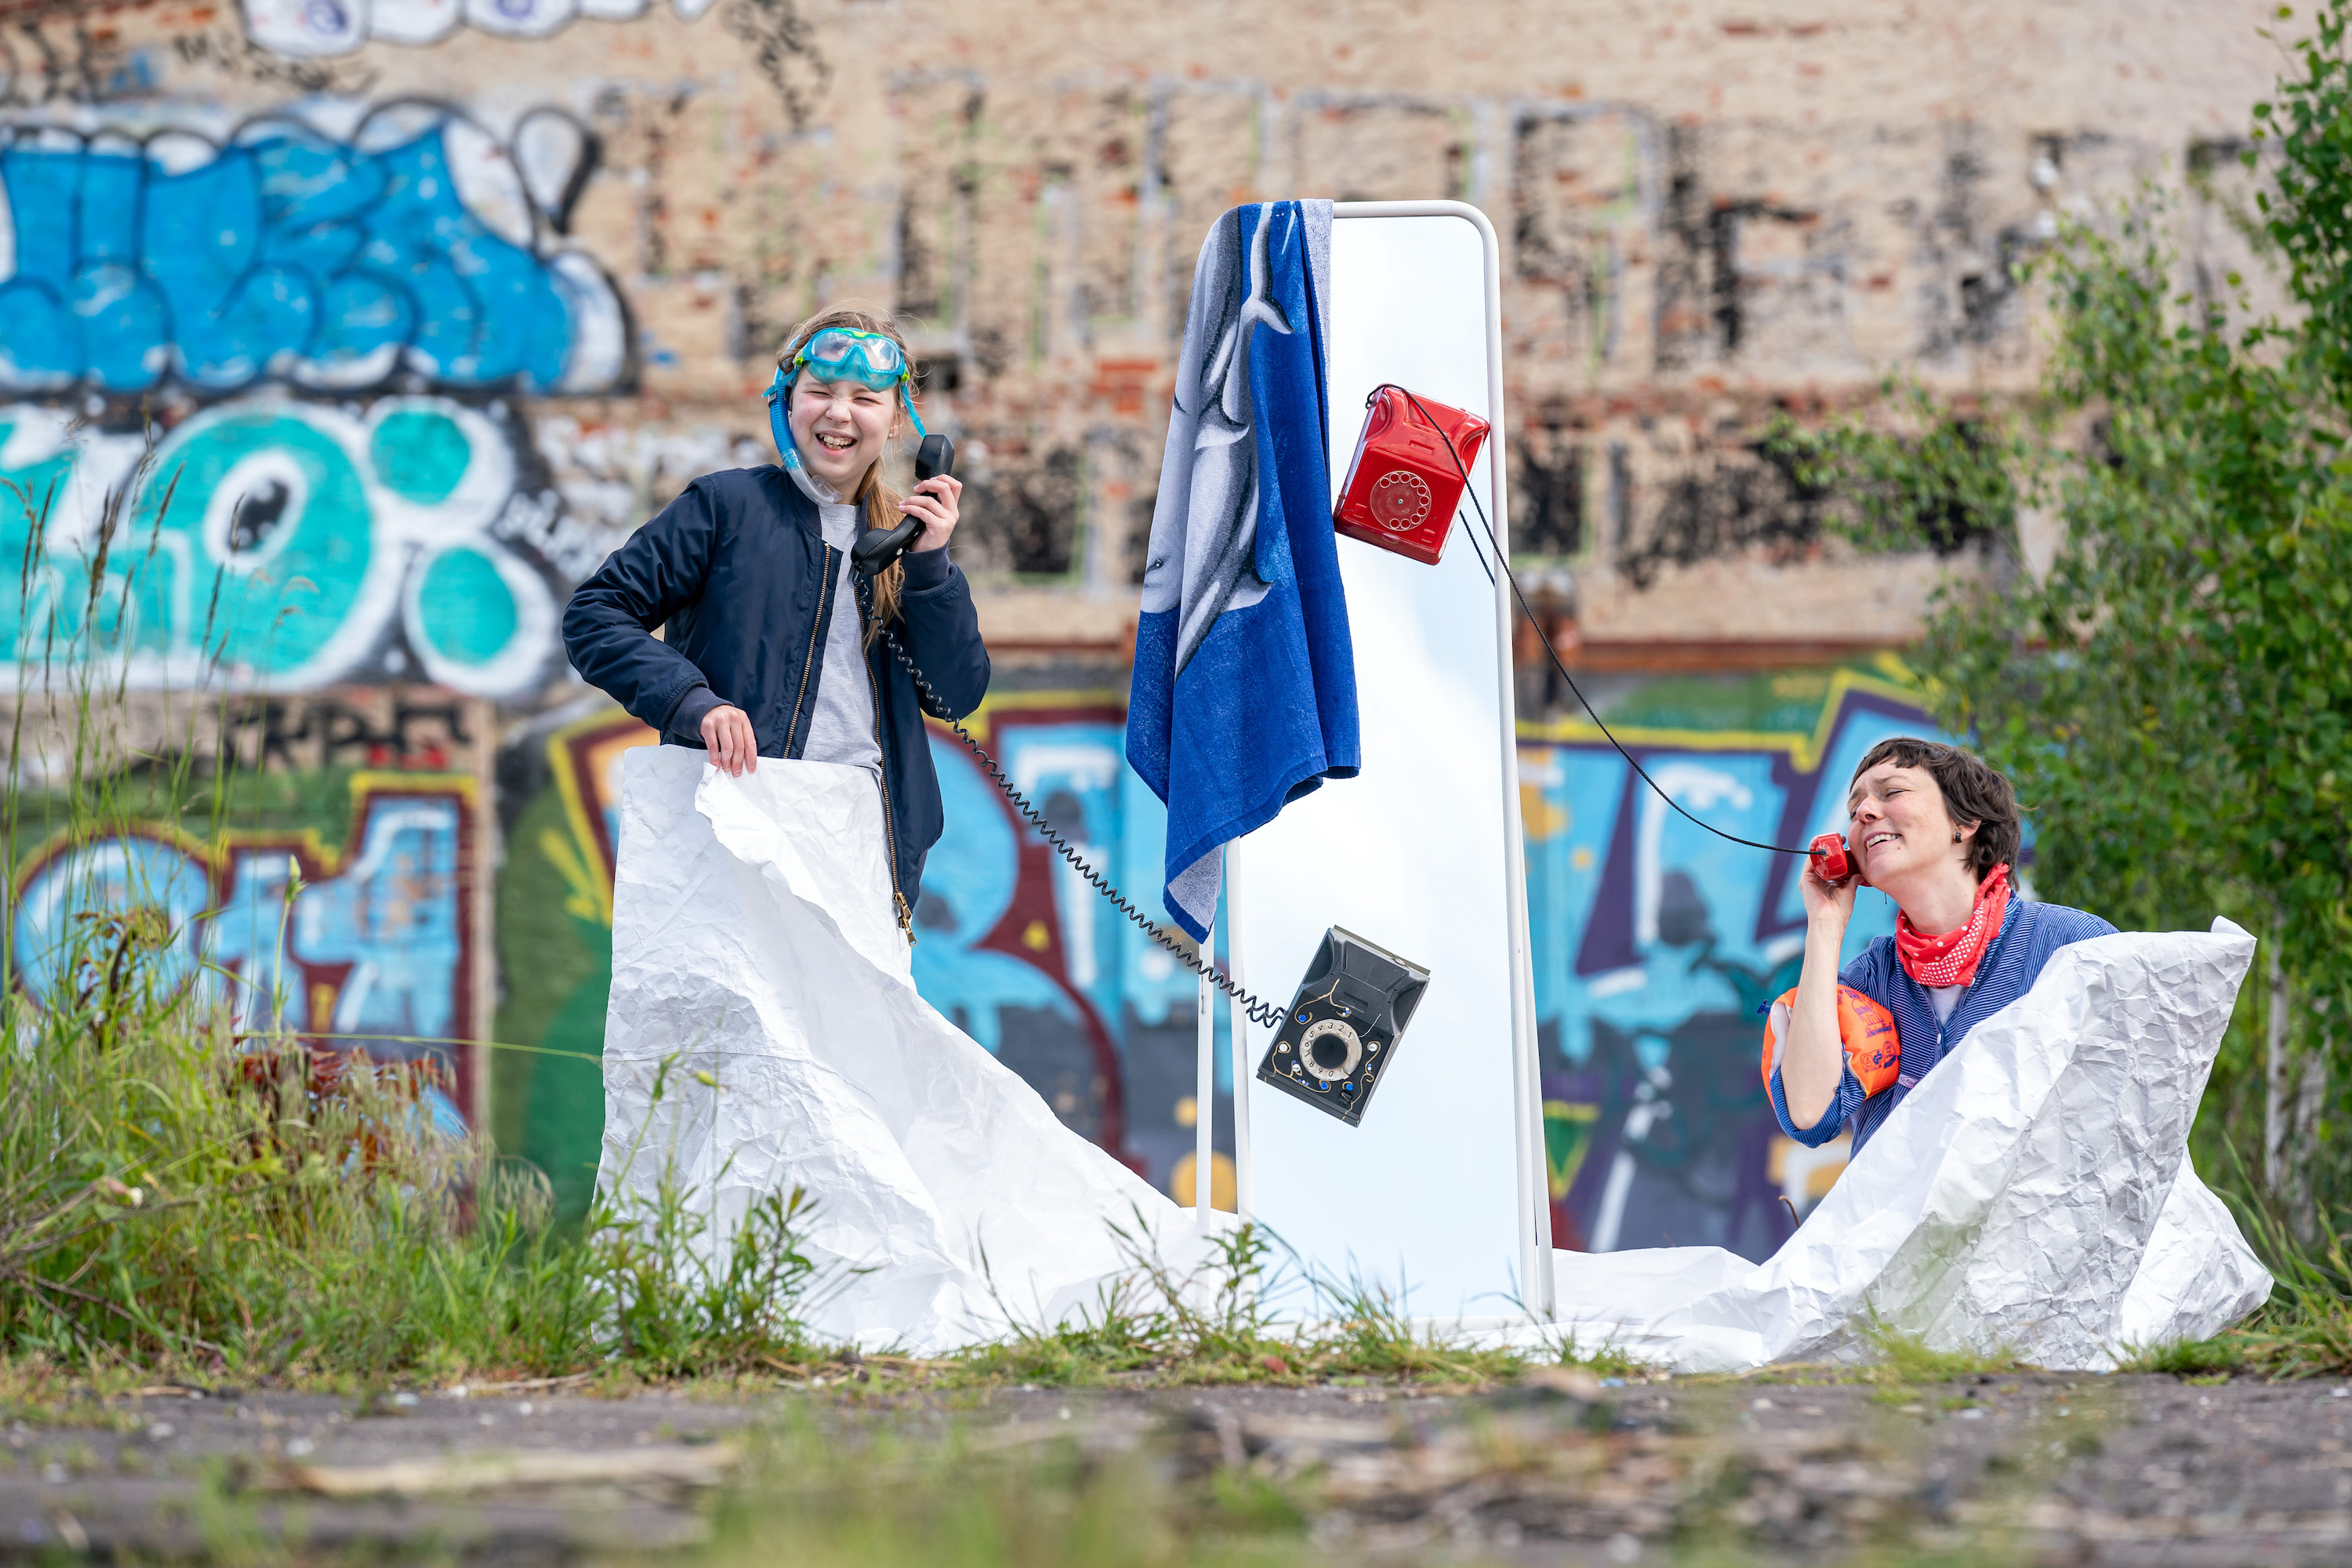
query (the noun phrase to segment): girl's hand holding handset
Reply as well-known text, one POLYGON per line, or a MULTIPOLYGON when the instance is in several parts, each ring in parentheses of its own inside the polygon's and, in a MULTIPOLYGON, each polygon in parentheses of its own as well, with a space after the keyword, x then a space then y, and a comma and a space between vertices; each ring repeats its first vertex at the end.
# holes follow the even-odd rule
POLYGON ((959 521, 959 501, 962 482, 950 475, 941 474, 919 482, 913 490, 899 500, 901 512, 923 521, 924 527, 911 549, 919 552, 945 548, 959 521))

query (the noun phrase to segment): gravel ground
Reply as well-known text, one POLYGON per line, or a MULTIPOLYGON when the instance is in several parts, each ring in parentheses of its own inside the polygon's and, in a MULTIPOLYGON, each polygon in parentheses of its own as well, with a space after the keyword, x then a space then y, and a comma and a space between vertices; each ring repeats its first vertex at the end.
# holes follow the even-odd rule
POLYGON ((0 1456, 0 1553, 225 1559, 263 1543, 500 1563, 566 1561, 689 1544, 706 1533, 709 1499, 738 1462, 745 1434, 800 1405, 854 1444, 866 1427, 971 1428, 978 1444, 1009 1449, 1070 1438, 1085 1448, 1163 1451, 1178 1480, 1244 1466, 1307 1502, 1313 1540, 1337 1559, 1463 1557, 1508 1563, 1666 1563, 1700 1548, 1791 1562, 1833 1561, 1867 1548, 1953 1552, 1999 1562, 2219 1565, 2338 1563, 2352 1559, 2352 1399, 2336 1383, 2187 1384, 2168 1377, 2087 1378, 2031 1373, 1888 1392, 1856 1384, 1674 1382, 1605 1388, 1573 1374, 1497 1394, 1430 1395, 1375 1387, 999 1391, 948 1395, 829 1390, 742 1403, 655 1393, 612 1400, 540 1387, 349 1399, 271 1393, 158 1391, 112 1401, 84 1425, 8 1426, 0 1456))

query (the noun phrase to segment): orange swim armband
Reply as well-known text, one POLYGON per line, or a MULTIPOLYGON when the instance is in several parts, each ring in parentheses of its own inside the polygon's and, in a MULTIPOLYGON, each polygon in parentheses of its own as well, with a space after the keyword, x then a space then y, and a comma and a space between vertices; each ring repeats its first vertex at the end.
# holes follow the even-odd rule
MULTIPOLYGON (((1887 1009, 1854 988, 1841 984, 1837 989, 1837 1014, 1840 1036, 1848 1066, 1868 1096, 1877 1094, 1895 1083, 1900 1071, 1900 1047, 1895 1017, 1887 1009)), ((1787 1033, 1796 990, 1792 987, 1770 1005, 1762 1043, 1761 1073, 1769 1087, 1779 1042, 1787 1033)))

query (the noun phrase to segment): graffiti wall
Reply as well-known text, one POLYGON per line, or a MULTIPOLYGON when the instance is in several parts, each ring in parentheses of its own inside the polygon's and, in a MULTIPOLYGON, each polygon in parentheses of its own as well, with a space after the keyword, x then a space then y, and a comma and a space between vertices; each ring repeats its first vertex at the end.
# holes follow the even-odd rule
MULTIPOLYGON (((1715 1244, 1759 1260, 1773 1252, 1843 1166, 1843 1141, 1811 1151, 1780 1134, 1759 1072, 1759 1009, 1796 982, 1805 929, 1794 858, 1727 843, 1672 811, 1590 724, 1524 725, 1520 765, 1555 1242, 1583 1250, 1715 1244)), ((1880 739, 1905 732, 1946 739, 1922 715, 1901 666, 1890 658, 1875 667, 1648 681, 1608 709, 1612 729, 1675 804, 1721 832, 1793 845, 1844 826, 1844 790, 1860 758, 1880 739)), ((1891 903, 1864 889, 1847 935, 1847 958, 1894 927, 1891 903)))
POLYGON ((224 1005, 236 1030, 294 1032, 333 1048, 364 1048, 379 1059, 433 1062, 439 1069, 430 1102, 447 1127, 474 1121, 486 1086, 482 1049, 489 956, 480 935, 488 893, 481 777, 468 767, 486 739, 482 711, 408 708, 373 692, 256 704, 230 713, 220 735, 251 764, 218 796, 143 821, 133 812, 98 830, 50 827, 63 803, 27 795, 13 854, 6 931, 15 982, 43 1005, 97 983, 110 921, 152 931, 165 984, 193 986, 201 1000, 224 1005))
MULTIPOLYGON (((0 55, 0 394, 130 434, 244 394, 276 391, 368 420, 375 399, 431 394, 468 402, 501 426, 532 513, 507 526, 547 538, 559 590, 708 462, 765 458, 759 388, 790 323, 822 303, 856 296, 913 317, 930 423, 960 437, 970 487, 962 549, 1016 635, 1116 647, 1130 614, 1192 258, 1219 210, 1263 195, 1465 199, 1491 216, 1499 238, 1516 535, 1527 554, 1573 568, 1553 583, 1591 638, 1757 637, 1880 646, 1913 637, 1939 560, 1859 554, 1824 526, 1824 502, 1758 439, 1770 419, 1870 403, 1889 371, 1999 398, 2030 384, 2038 355, 2023 264, 2062 229, 2156 182, 2179 191, 2183 287, 2224 304, 2222 279, 2261 277, 2232 223, 2251 107, 2274 74, 2263 5, 2227 0, 2151 34, 2115 0, 2067 12, 1998 0, 1970 24, 1979 50, 1946 48, 1932 16, 1840 0, 1804 23, 1696 19, 1674 4, 1466 12, 1439 49, 1397 7, 1263 8, 1211 21, 1129 0, 1063 15, 947 0, 818 8, 792 0, 137 0, 107 7, 11 0, 0 55), (2130 69, 2064 71, 2069 51, 2127 49, 2130 69)), ((479 587, 493 607, 446 660, 472 671, 512 596, 497 556, 466 554, 443 587, 479 587)), ((403 633, 404 672, 331 658, 302 679, 401 679, 424 656, 403 633)), ((1953 518, 1939 552, 1965 560, 1985 541, 1977 519, 1953 518)), ((463 689, 523 695, 519 659, 463 689)), ((263 515, 294 497, 281 478, 249 501, 263 515)))
POLYGON ((236 399, 192 412, 165 433, 89 427, 61 410, 22 404, 0 408, 0 554, 23 571, 24 592, 0 598, 0 664, 8 677, 70 654, 119 663, 132 686, 189 688, 215 683, 299 691, 341 681, 424 679, 471 695, 513 696, 534 691, 550 676, 560 592, 542 529, 554 500, 538 490, 510 411, 428 395, 390 396, 353 408, 270 394, 236 399))
MULTIPOLYGON (((1102 900, 1013 815, 958 742, 936 729, 931 737, 950 830, 930 854, 915 922, 914 975, 925 998, 1038 1089, 1060 1119, 1163 1187, 1192 1182, 1196 983, 1102 900)), ((601 1049, 611 958, 611 889, 622 754, 656 740, 647 728, 608 708, 556 725, 509 754, 509 856, 499 881, 499 926, 506 988, 498 1037, 525 1048, 499 1058, 494 1124, 502 1144, 540 1163, 568 1204, 586 1202, 604 1110, 595 1058, 601 1049)), ((1155 886, 1164 827, 1161 805, 1123 763, 1123 691, 1016 694, 991 700, 973 728, 1021 788, 1083 853, 1129 886, 1155 886)), ((1230 1159, 1230 1118, 1220 1121, 1220 1147, 1230 1159)))
MULTIPOLYGON (((1519 754, 1555 1238, 1586 1249, 1715 1243, 1759 1258, 1770 1253, 1843 1168, 1842 1146, 1809 1151, 1779 1135, 1761 1090, 1757 1007, 1794 983, 1804 922, 1789 858, 1724 843, 1666 809, 1594 730, 1528 725, 1519 754)), ((1195 983, 1017 821, 953 737, 933 731, 950 829, 930 857, 916 921, 915 977, 926 998, 1035 1087, 1062 1120, 1161 1185, 1191 1194, 1195 983)), ((510 824, 499 918, 509 986, 499 1037, 537 1048, 499 1059, 499 1135, 554 1173, 571 1202, 585 1202, 603 1112, 596 1068, 610 960, 610 895, 620 755, 653 734, 609 708, 562 724, 535 741, 531 794, 510 824)), ((1606 708, 1611 724, 1680 806, 1728 833, 1787 844, 1843 824, 1843 786, 1867 747, 1891 733, 1934 734, 1898 662, 1861 667, 1638 680, 1606 708)), ((982 737, 1061 833, 1126 887, 1155 887, 1165 821, 1158 802, 1122 763, 1119 692, 1021 693, 986 707, 982 737)), ((1864 894, 1849 946, 1893 929, 1884 899, 1864 894)), ((1217 1144, 1230 1153, 1229 1078, 1219 1082, 1217 1144)))

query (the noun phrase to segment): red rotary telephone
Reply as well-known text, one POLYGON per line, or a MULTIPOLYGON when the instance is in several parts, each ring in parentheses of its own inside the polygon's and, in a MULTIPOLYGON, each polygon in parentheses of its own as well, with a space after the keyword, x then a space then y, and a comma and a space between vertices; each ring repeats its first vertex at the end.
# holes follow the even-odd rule
POLYGON ((1849 848, 1843 836, 1832 832, 1818 836, 1811 843, 1809 852, 1815 873, 1832 886, 1841 885, 1850 879, 1856 880, 1863 886, 1869 886, 1867 876, 1863 873, 1859 853, 1849 848))
POLYGON ((1334 517, 1336 531, 1430 565, 1440 560, 1465 489, 1465 481, 1491 427, 1487 420, 1387 384, 1375 389, 1334 517))

